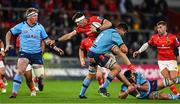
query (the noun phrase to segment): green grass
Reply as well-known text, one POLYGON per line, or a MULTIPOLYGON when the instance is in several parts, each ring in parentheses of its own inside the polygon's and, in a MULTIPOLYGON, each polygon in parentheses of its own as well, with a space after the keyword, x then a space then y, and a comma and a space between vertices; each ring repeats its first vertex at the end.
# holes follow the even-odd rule
MULTIPOLYGON (((81 88, 82 82, 83 81, 64 81, 56 80, 58 81, 50 80, 46 80, 45 83, 45 87, 43 92, 39 92, 36 97, 31 97, 28 89, 24 82, 23 82, 19 91, 16 99, 11 99, 7 98, 11 95, 12 83, 13 82, 9 82, 9 84, 7 87, 7 93, 5 94, 0 94, 0 104, 9 103, 44 103, 89 103, 121 103, 121 104, 125 103, 129 104, 130 103, 139 103, 143 104, 148 103, 156 104, 169 103, 180 103, 180 100, 140 100, 135 98, 131 96, 128 96, 128 98, 124 100, 121 100, 117 98, 118 94, 120 90, 120 82, 112 82, 109 87, 108 90, 110 93, 111 94, 110 97, 106 98, 102 97, 97 93, 98 87, 97 82, 95 81, 92 82, 88 89, 86 93, 86 97, 87 95, 88 99, 79 99, 78 96, 81 88)), ((166 89, 162 92, 170 92, 168 91, 170 90, 166 89)))

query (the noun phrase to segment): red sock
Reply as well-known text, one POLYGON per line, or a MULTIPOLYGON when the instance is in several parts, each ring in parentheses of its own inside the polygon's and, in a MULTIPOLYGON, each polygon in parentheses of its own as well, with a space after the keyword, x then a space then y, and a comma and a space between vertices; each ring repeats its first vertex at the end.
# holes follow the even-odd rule
POLYGON ((38 83, 38 78, 35 78, 33 79, 34 83, 38 83))
POLYGON ((32 93, 32 91, 35 91, 35 87, 33 86, 32 85, 30 89, 32 93))
POLYGON ((98 77, 97 80, 99 85, 101 86, 104 82, 103 78, 98 77))
POLYGON ((5 88, 5 86, 1 78, 0 81, 0 87, 1 89, 5 88))
POLYGON ((175 85, 171 85, 170 88, 170 89, 175 95, 179 94, 179 92, 176 86, 175 85))

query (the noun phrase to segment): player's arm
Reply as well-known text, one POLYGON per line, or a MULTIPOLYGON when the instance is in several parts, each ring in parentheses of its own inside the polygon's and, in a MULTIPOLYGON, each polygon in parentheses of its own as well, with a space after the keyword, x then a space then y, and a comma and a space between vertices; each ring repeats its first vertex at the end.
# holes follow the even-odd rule
POLYGON ((146 50, 149 46, 148 42, 147 42, 143 44, 139 50, 134 52, 133 55, 133 57, 136 57, 137 56, 146 50))
POLYGON ((130 61, 124 52, 122 52, 120 48, 116 45, 115 46, 114 45, 112 49, 111 47, 111 51, 120 58, 123 63, 127 65, 130 70, 133 70, 134 69, 134 65, 132 65, 130 61))
POLYGON ((47 45, 52 49, 57 52, 61 55, 65 54, 64 53, 64 51, 60 48, 58 48, 55 44, 55 40, 51 40, 51 39, 47 37, 47 38, 44 39, 45 44, 47 45))
POLYGON ((148 91, 148 84, 146 83, 142 85, 136 85, 137 90, 144 91, 148 91))
POLYGON ((130 92, 125 91, 121 91, 119 94, 118 98, 122 99, 126 99, 129 93, 130 92))
POLYGON ((45 50, 45 44, 42 40, 41 42, 41 46, 42 52, 43 54, 45 50))
POLYGON ((5 52, 4 48, 4 44, 2 40, 0 38, 0 47, 1 49, 0 54, 3 56, 5 56, 4 50, 5 52))
POLYGON ((9 50, 10 46, 10 41, 12 34, 9 30, 6 34, 6 47, 5 52, 9 50))
POLYGON ((124 44, 123 43, 120 47, 120 49, 123 53, 127 54, 128 53, 128 49, 126 45, 124 44))
POLYGON ((111 27, 112 25, 112 24, 109 20, 105 19, 104 19, 102 24, 99 28, 100 30, 104 30, 111 27))
POLYGON ((66 34, 59 38, 58 37, 58 41, 59 41, 63 42, 71 39, 77 34, 76 30, 75 30, 71 32, 66 34))
POLYGON ((178 51, 177 61, 180 63, 180 46, 177 47, 178 51))
POLYGON ((85 65, 85 57, 84 50, 80 48, 79 49, 79 58, 81 66, 84 67, 85 65))

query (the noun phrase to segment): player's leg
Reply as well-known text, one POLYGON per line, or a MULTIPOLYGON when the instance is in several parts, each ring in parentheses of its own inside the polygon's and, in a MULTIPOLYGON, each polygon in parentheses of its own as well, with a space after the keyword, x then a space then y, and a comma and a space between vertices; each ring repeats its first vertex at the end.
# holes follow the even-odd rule
POLYGON ((38 76, 37 78, 33 69, 32 72, 32 78, 34 85, 36 91, 39 91, 38 84, 38 76))
MULTIPOLYGON (((177 65, 178 64, 175 65, 175 63, 170 61, 158 61, 158 63, 161 73, 164 78, 164 79, 171 80, 171 79, 170 71, 168 70, 173 69, 177 69, 175 68, 177 65)), ((174 84, 170 86, 170 90, 175 94, 178 94, 179 92, 175 85, 174 84)))
POLYGON ((1 59, 0 64, 0 87, 2 91, 2 93, 6 93, 6 87, 3 81, 5 73, 5 67, 3 61, 1 59))
POLYGON ((96 80, 97 80, 100 87, 101 87, 104 82, 104 75, 103 71, 104 69, 102 67, 98 66, 96 76, 96 80))
POLYGON ((26 80, 26 83, 31 92, 31 96, 36 96, 36 92, 34 86, 34 84, 32 78, 32 69, 30 63, 26 69, 26 71, 24 75, 26 80))
POLYGON ((99 90, 100 94, 105 97, 109 96, 109 92, 108 94, 106 89, 112 80, 120 73, 121 69, 119 65, 117 64, 115 59, 114 58, 105 56, 103 59, 105 59, 100 64, 104 65, 102 64, 105 63, 104 67, 108 69, 110 69, 110 71, 106 79, 105 80, 105 81, 102 86, 99 90))
POLYGON ((14 77, 13 80, 13 85, 12 96, 9 97, 11 98, 16 98, 17 94, 18 91, 23 78, 23 75, 28 65, 29 61, 27 58, 19 58, 17 64, 17 72, 14 77))
POLYGON ((44 69, 42 56, 41 52, 39 53, 37 53, 33 55, 32 55, 31 59, 32 57, 32 65, 34 72, 34 73, 38 80, 38 85, 39 91, 43 91, 44 85, 43 81, 44 77, 44 69))
POLYGON ((39 64, 33 64, 33 68, 35 76, 35 79, 33 79, 36 85, 37 83, 38 85, 38 87, 39 91, 43 91, 44 85, 43 81, 44 77, 44 66, 39 64))
POLYGON ((179 96, 177 95, 168 94, 164 93, 160 93, 157 91, 155 91, 151 93, 148 98, 151 99, 155 99, 168 100, 174 100, 179 99, 179 96))
MULTIPOLYGON (((170 80, 174 82, 175 83, 176 83, 176 80, 178 72, 176 71, 170 71, 170 80)), ((175 85, 175 84, 174 84, 170 86, 170 90, 176 95, 180 95, 179 91, 175 85)))
POLYGON ((87 98, 85 95, 85 93, 91 82, 94 77, 95 79, 97 69, 97 65, 96 65, 92 63, 90 63, 89 70, 89 72, 85 79, 84 79, 82 87, 80 93, 79 98, 83 99, 87 98))
MULTIPOLYGON (((178 75, 178 70, 177 61, 173 60, 171 61, 169 61, 169 66, 168 67, 170 75, 170 80, 174 82, 175 83, 176 83, 176 79, 178 75)), ((170 90, 176 95, 180 95, 178 90, 176 86, 174 85, 176 84, 170 86, 170 90)))

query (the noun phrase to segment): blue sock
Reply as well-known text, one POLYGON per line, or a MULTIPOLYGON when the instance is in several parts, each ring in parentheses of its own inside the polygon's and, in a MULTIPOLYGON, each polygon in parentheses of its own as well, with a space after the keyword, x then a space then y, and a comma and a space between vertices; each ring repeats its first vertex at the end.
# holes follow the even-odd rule
POLYGON ((176 95, 168 94, 170 99, 175 100, 179 98, 179 95, 176 95))
POLYGON ((107 87, 114 78, 112 75, 108 74, 108 75, 103 85, 102 84, 102 88, 107 88, 107 87))
POLYGON ((86 90, 90 84, 91 80, 90 80, 86 78, 85 78, 83 82, 83 84, 81 89, 80 96, 84 96, 86 91, 86 90))
POLYGON ((176 83, 179 84, 180 84, 180 79, 179 75, 176 79, 176 83))
POLYGON ((13 79, 13 88, 12 92, 17 94, 19 88, 22 81, 22 76, 17 74, 16 74, 14 78, 13 79))

